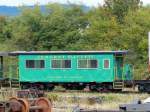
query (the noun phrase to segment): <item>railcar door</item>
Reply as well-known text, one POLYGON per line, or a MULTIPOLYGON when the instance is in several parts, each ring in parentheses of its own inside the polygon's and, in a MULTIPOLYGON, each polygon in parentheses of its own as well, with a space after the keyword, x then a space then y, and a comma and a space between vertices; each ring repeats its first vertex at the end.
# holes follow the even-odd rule
POLYGON ((116 57, 115 61, 116 59, 115 63, 116 61, 115 66, 115 79, 118 80, 123 80, 123 57, 121 56, 116 56, 116 57))
POLYGON ((133 66, 130 64, 125 64, 124 67, 124 74, 123 72, 124 76, 124 79, 127 80, 133 80, 133 66))

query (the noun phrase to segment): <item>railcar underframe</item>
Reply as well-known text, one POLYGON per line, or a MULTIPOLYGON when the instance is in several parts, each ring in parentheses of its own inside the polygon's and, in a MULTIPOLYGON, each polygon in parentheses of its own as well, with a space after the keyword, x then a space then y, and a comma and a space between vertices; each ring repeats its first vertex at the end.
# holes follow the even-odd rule
POLYGON ((42 82, 44 83, 40 82, 35 82, 37 83, 30 82, 32 83, 28 82, 22 82, 20 83, 22 88, 25 89, 29 88, 33 88, 37 89, 37 88, 42 90, 46 90, 50 91, 54 89, 56 86, 60 86, 66 89, 67 90, 80 90, 95 91, 100 91, 98 92, 102 91, 105 92, 110 91, 114 91, 113 87, 113 83, 111 82, 102 83, 90 82, 72 82, 72 83, 70 82, 66 83, 68 82, 63 83, 65 82, 42 82))

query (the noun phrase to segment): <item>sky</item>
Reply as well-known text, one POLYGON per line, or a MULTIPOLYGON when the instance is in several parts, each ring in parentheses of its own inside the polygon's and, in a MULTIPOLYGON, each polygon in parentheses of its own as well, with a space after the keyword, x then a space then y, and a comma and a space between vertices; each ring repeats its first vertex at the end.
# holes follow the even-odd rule
MULTIPOLYGON (((60 3, 64 4, 68 3, 68 2, 77 4, 81 4, 89 6, 93 6, 96 7, 94 6, 102 5, 104 3, 103 0, 0 0, 0 5, 11 6, 15 6, 28 5, 32 5, 37 4, 44 5, 50 3, 60 3)), ((145 5, 150 4, 150 0, 140 0, 143 1, 144 6, 145 5)))

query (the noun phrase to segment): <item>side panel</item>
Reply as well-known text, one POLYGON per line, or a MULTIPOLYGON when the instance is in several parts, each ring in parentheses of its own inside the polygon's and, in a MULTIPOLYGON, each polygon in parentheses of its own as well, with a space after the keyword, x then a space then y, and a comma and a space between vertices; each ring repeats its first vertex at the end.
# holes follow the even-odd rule
POLYGON ((56 55, 53 54, 49 55, 20 55, 19 58, 19 73, 20 81, 25 82, 29 81, 32 82, 112 82, 114 79, 114 61, 113 54, 96 54, 92 55, 86 54, 80 55, 62 54, 56 55), (98 68, 94 69, 80 69, 76 66, 78 66, 78 59, 97 59, 98 61, 98 68), (52 69, 51 66, 51 60, 54 59, 71 59, 71 68, 69 69, 52 69), (39 69, 33 68, 35 69, 27 68, 26 67, 26 60, 45 60, 45 68, 39 69), (106 69, 104 69, 104 60, 106 59, 110 60, 110 67, 106 69))

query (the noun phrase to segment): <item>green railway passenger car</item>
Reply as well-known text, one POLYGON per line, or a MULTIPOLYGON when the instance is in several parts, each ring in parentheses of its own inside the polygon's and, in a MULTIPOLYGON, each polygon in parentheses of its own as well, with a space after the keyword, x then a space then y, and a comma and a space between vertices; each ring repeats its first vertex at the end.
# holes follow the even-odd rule
POLYGON ((19 57, 19 79, 22 85, 27 85, 23 88, 31 86, 33 87, 35 86, 39 88, 40 87, 46 89, 53 89, 55 85, 61 85, 67 89, 82 89, 86 87, 90 88, 92 90, 103 90, 107 89, 111 90, 115 89, 119 89, 119 90, 123 88, 123 82, 127 80, 132 80, 132 74, 130 65, 124 63, 124 59, 127 53, 127 51, 15 51, 17 52, 12 52, 9 54, 14 55, 19 57))

